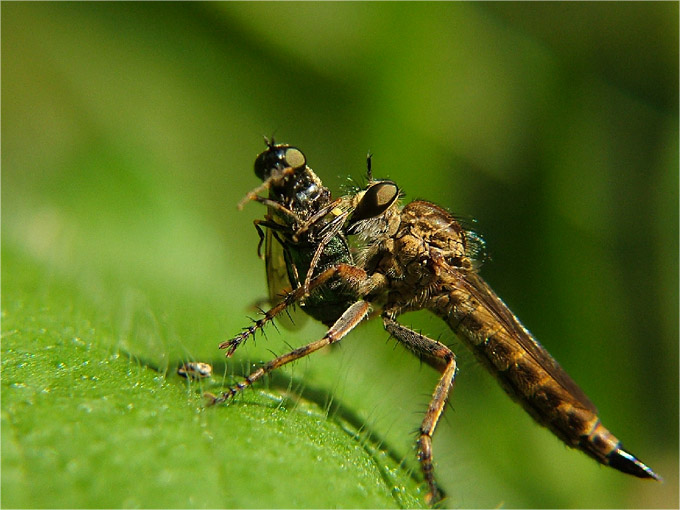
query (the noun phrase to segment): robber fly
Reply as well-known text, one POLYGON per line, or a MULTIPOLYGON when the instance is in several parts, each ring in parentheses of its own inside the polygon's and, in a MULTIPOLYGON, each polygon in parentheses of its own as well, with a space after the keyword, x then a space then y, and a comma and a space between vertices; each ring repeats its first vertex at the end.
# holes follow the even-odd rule
POLYGON ((311 184, 322 188, 299 150, 286 156, 291 147, 271 145, 256 161, 256 172, 264 184, 247 197, 269 206, 268 218, 255 224, 273 230, 273 237, 289 251, 286 261, 289 277, 295 289, 261 319, 234 339, 220 345, 231 354, 240 343, 287 307, 298 302, 309 303, 305 311, 331 327, 322 338, 268 362, 213 401, 223 402, 272 370, 340 340, 369 315, 370 307, 381 314, 386 331, 442 374, 421 425, 417 442, 418 456, 428 489, 426 500, 432 505, 442 498, 435 481, 432 458, 432 438, 457 373, 455 354, 445 345, 398 323, 399 314, 424 308, 441 317, 468 346, 514 400, 518 401, 538 423, 547 427, 568 445, 581 450, 601 463, 639 477, 660 480, 659 476, 626 450, 600 422, 594 405, 478 274, 481 240, 441 207, 425 201, 414 201, 402 208, 399 200, 400 192, 394 181, 373 181, 369 168, 369 185, 362 191, 332 201, 329 195, 312 202, 311 184), (269 188, 269 198, 258 197, 257 193, 269 188), (294 244, 305 238, 307 245, 294 244), (299 194, 290 192, 299 185, 299 194))
MULTIPOLYGON (((376 286, 366 298, 372 302, 380 301, 385 330, 442 373, 421 426, 418 442, 418 453, 424 475, 429 487, 428 498, 432 501, 439 499, 432 466, 432 435, 445 405, 457 372, 455 356, 447 346, 401 325, 396 320, 400 314, 410 311, 427 309, 443 319, 498 381, 505 391, 540 424, 545 426, 569 446, 579 449, 603 464, 637 477, 661 480, 657 474, 624 448, 618 439, 600 423, 597 409, 583 392, 478 274, 479 263, 474 256, 480 252, 480 238, 462 226, 449 212, 432 203, 416 200, 403 207, 396 200, 379 216, 363 220, 349 227, 360 239, 364 247, 356 262, 371 276, 376 286), (385 279, 377 284, 378 274, 385 279)), ((394 190, 397 186, 389 181, 372 181, 365 193, 377 193, 374 189, 394 190)), ((360 202, 365 199, 359 193, 354 200, 360 202)))

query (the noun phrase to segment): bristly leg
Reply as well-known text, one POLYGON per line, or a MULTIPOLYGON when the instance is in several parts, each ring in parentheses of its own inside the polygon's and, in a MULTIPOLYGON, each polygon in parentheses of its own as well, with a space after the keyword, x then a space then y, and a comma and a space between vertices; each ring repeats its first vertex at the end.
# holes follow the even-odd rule
POLYGON ((360 300, 351 305, 332 326, 322 338, 274 359, 270 361, 250 374, 241 382, 230 388, 219 396, 206 395, 210 400, 209 404, 217 404, 227 401, 241 391, 250 386, 256 381, 274 370, 286 364, 306 356, 326 346, 339 341, 363 320, 368 314, 370 306, 366 301, 360 300))
POLYGON ((335 276, 337 276, 344 280, 350 285, 356 285, 360 282, 366 280, 366 273, 362 270, 356 267, 345 264, 340 264, 326 270, 310 281, 308 289, 300 287, 287 294, 285 298, 278 304, 264 313, 264 316, 254 321, 252 325, 245 328, 240 334, 233 338, 218 345, 219 349, 227 349, 226 356, 231 357, 239 346, 242 343, 272 320, 278 315, 289 307, 302 299, 316 288, 322 285, 335 276))
POLYGON ((434 505, 442 499, 442 494, 435 481, 432 454, 432 438, 438 422, 446 406, 449 393, 453 385, 457 369, 454 353, 446 346, 398 323, 395 319, 399 312, 393 311, 384 311, 383 320, 385 329, 395 338, 433 367, 438 369, 442 374, 433 394, 424 418, 419 430, 419 437, 417 441, 418 455, 424 478, 428 486, 426 501, 429 505, 434 505))

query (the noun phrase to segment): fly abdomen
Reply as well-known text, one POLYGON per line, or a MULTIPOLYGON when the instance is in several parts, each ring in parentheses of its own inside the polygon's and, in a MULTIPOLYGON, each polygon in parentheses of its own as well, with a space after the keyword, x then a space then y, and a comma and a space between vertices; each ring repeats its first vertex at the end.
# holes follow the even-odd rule
POLYGON ((480 277, 470 274, 465 283, 473 285, 463 290, 457 285, 433 299, 433 311, 444 318, 452 329, 472 350, 485 367, 494 375, 506 392, 526 410, 538 423, 547 427, 568 446, 579 449, 601 463, 637 477, 660 480, 659 476, 633 455, 623 448, 619 440, 600 423, 596 408, 583 392, 550 355, 533 337, 480 277))
POLYGON ((565 388, 500 324, 493 328, 484 324, 475 312, 468 314, 457 322, 457 333, 471 348, 476 356, 497 380, 506 392, 516 401, 539 423, 547 427, 568 445, 578 448, 583 437, 588 435, 598 420, 596 412, 588 403, 581 402, 565 388))
POLYGON ((598 421, 596 427, 587 439, 587 443, 583 448, 587 453, 594 452, 594 457, 601 462, 625 473, 641 478, 650 478, 659 481, 663 480, 653 470, 625 449, 619 440, 607 429, 598 421))

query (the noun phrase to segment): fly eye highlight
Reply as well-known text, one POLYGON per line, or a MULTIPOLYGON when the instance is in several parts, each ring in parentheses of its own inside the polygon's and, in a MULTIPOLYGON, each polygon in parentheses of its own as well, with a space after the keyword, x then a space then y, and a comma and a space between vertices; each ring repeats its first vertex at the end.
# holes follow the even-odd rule
POLYGON ((349 222, 350 227, 362 220, 378 217, 389 208, 397 199, 399 195, 399 190, 395 183, 391 181, 382 181, 368 188, 359 202, 353 213, 349 222))
POLYGON ((275 170, 279 171, 286 167, 290 167, 295 169, 304 167, 306 163, 306 158, 303 153, 299 149, 285 145, 268 145, 268 149, 260 154, 256 159, 254 167, 255 173, 257 177, 264 181, 270 177, 275 170))
POLYGON ((306 163, 306 159, 303 153, 299 149, 291 147, 285 151, 284 160, 287 166, 294 168, 298 168, 304 166, 306 163))

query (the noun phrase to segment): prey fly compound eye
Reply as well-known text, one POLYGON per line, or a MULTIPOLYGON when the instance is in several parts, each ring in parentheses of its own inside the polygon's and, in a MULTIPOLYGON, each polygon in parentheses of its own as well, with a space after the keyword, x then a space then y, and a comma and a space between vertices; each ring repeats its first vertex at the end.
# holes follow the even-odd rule
POLYGON ((267 150, 261 153, 256 159, 254 165, 254 170, 257 177, 264 181, 271 176, 274 170, 280 170, 290 167, 295 169, 304 167, 306 163, 306 159, 303 153, 299 149, 283 144, 268 145, 267 150))
POLYGON ((285 150, 285 155, 284 160, 288 167, 297 168, 303 167, 306 163, 306 159, 303 153, 299 149, 292 147, 285 150))

